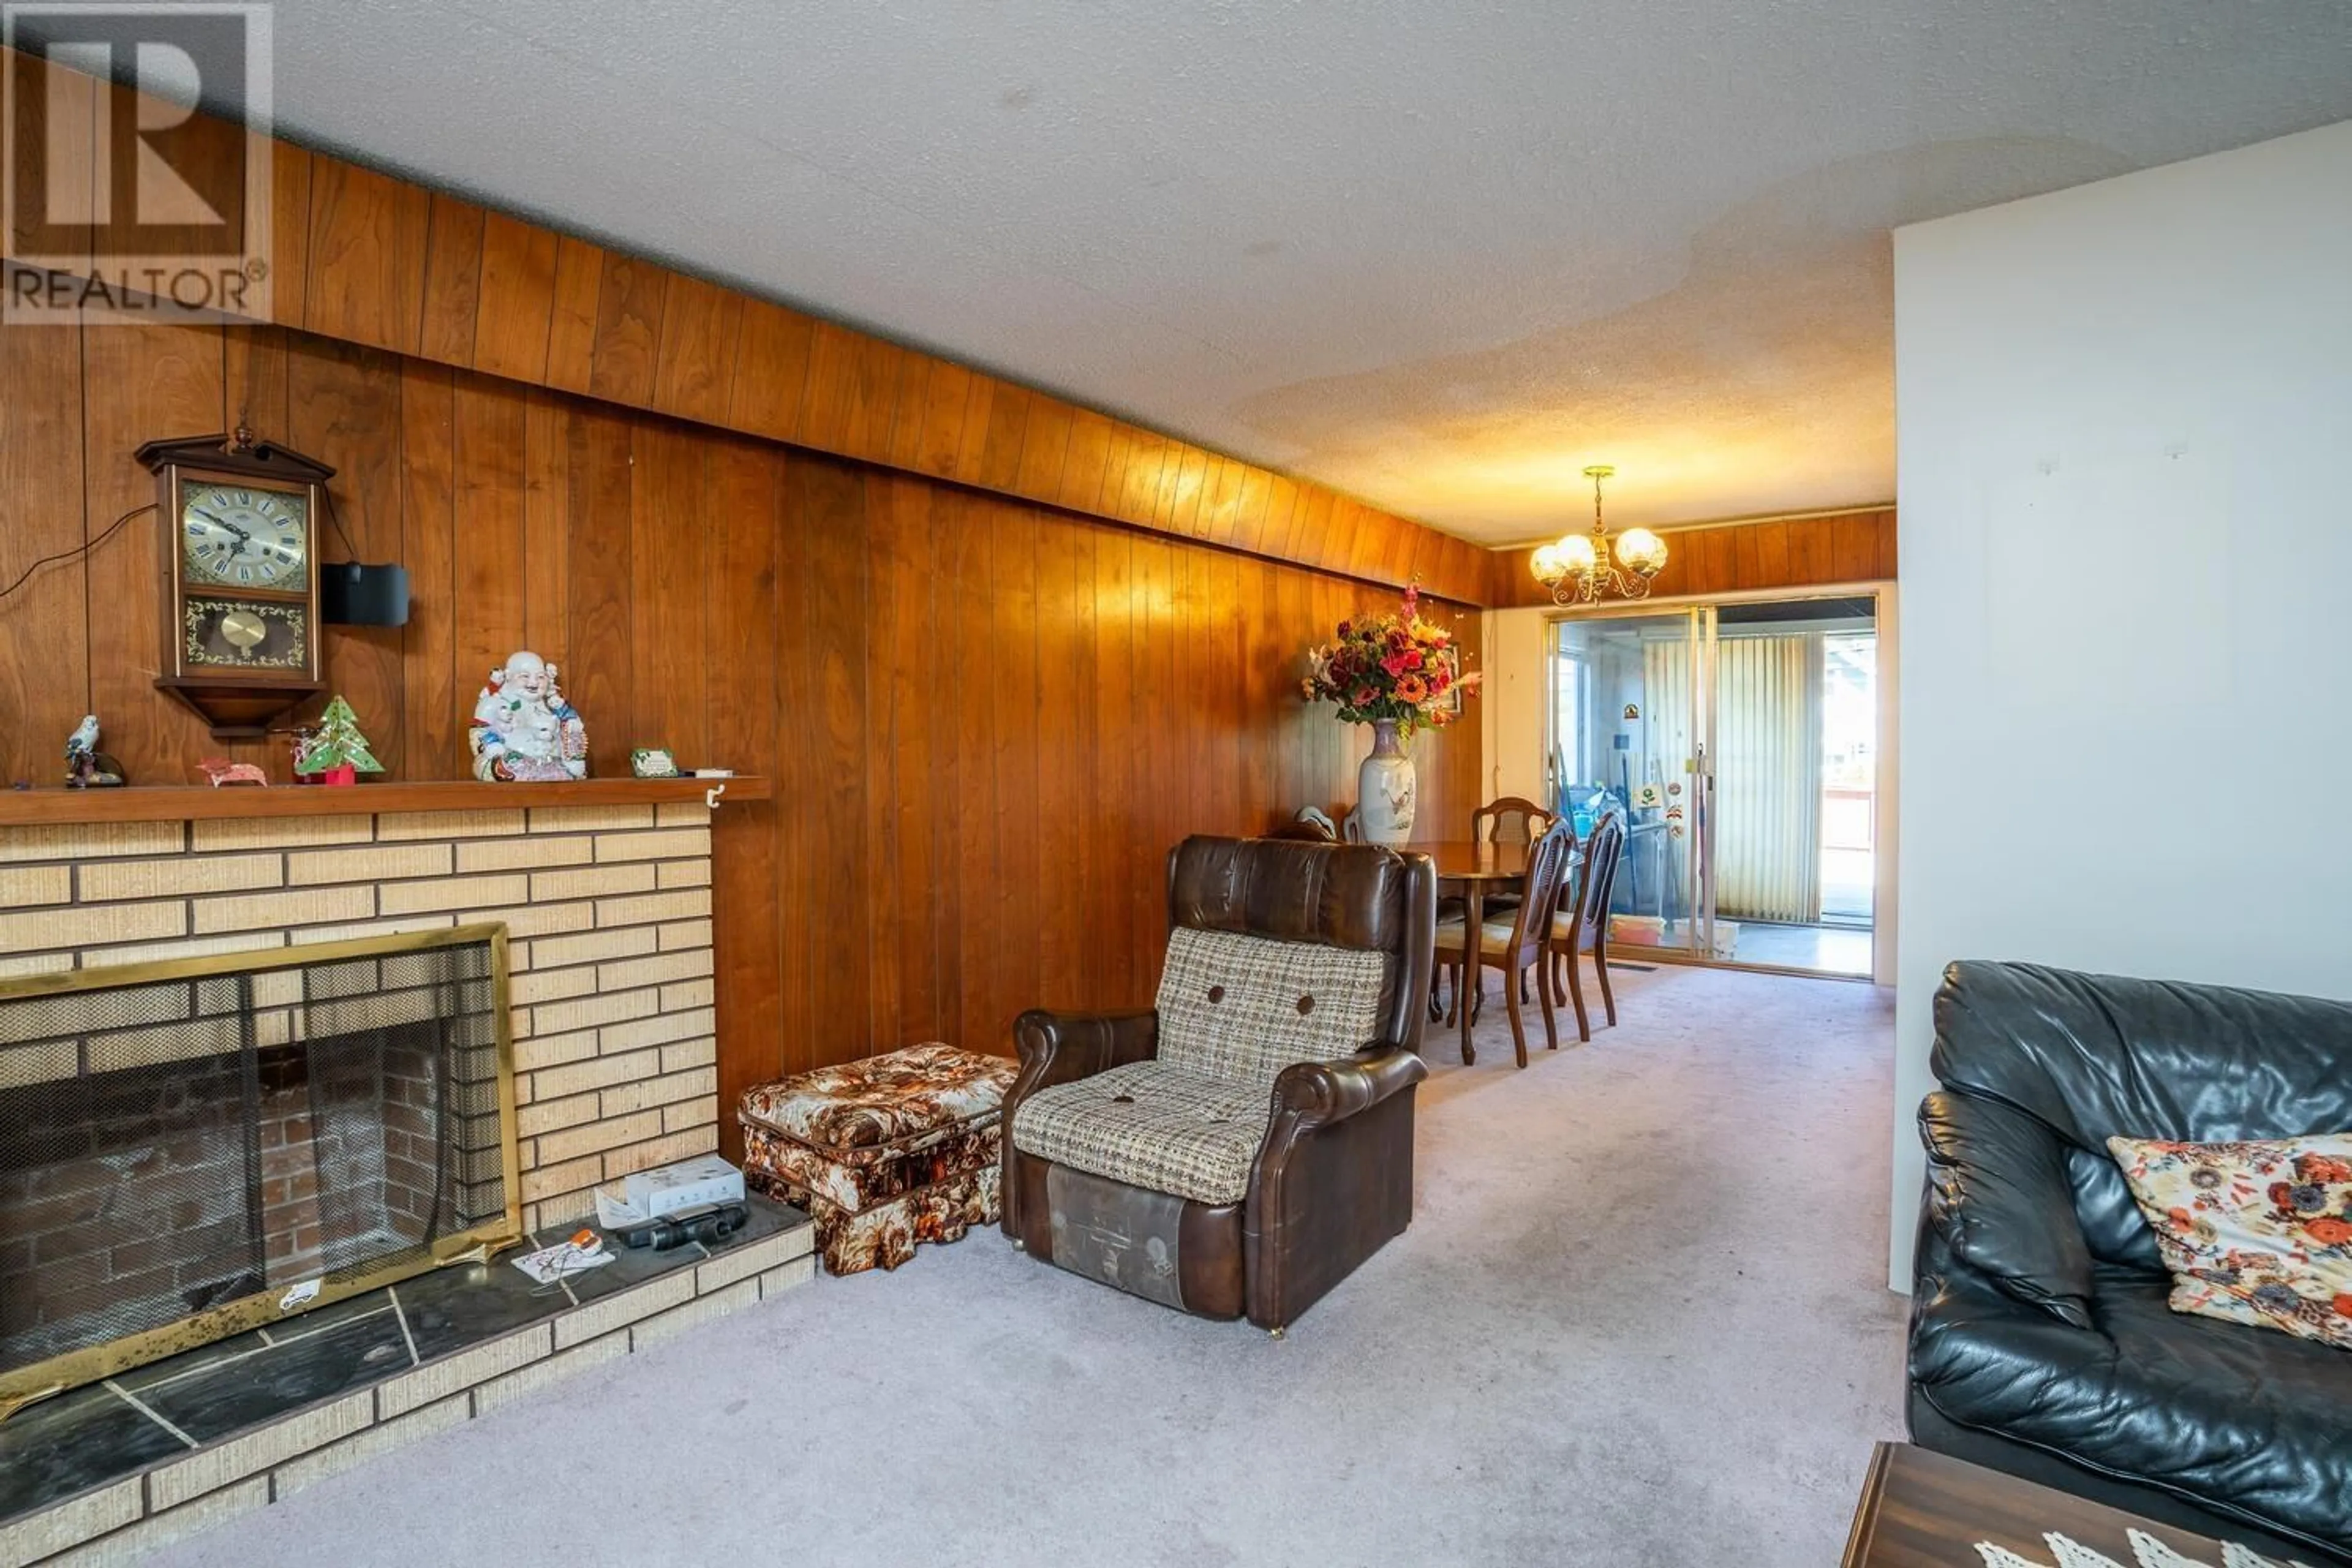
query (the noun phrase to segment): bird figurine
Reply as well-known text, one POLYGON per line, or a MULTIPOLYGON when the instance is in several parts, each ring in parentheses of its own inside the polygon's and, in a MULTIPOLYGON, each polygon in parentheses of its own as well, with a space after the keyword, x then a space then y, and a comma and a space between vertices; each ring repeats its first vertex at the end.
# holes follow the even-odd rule
POLYGON ((118 786, 124 783, 120 763, 97 749, 100 734, 99 720, 94 713, 86 715, 66 742, 67 786, 78 788, 118 786))

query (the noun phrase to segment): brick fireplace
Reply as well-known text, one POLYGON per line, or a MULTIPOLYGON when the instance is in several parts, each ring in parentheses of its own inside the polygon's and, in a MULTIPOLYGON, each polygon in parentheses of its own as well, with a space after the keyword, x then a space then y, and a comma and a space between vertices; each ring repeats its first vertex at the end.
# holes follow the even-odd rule
MULTIPOLYGON (((429 1078, 395 1027, 362 1051, 319 1054, 319 1040, 348 1034, 333 999, 272 977, 325 960, 340 944, 500 926, 508 950, 515 1203, 534 1246, 560 1239, 592 1213, 597 1185, 718 1146, 711 807, 698 783, 614 780, 545 785, 386 784, 344 789, 40 791, 0 795, 0 1003, 17 981, 114 983, 120 966, 200 959, 250 971, 249 1148, 231 1157, 202 1094, 220 1051, 133 1022, 68 1037, 77 1062, 105 1089, 78 1124, 87 1157, 141 1135, 170 1164, 224 1172, 213 1197, 175 1199, 167 1226, 110 1239, 107 1293, 131 1287, 140 1268, 184 1268, 167 1237, 238 1219, 266 1239, 254 1268, 272 1280, 333 1268, 341 1203, 362 1194, 395 1233, 429 1202, 417 1138, 429 1078), (336 1107, 365 1108, 372 1119, 347 1123, 336 1107)), ((616 1253, 617 1263, 543 1290, 505 1261, 436 1268, 39 1400, 0 1423, 0 1563, 123 1560, 384 1452, 808 1282, 814 1270, 806 1216, 755 1198, 750 1225, 727 1243, 616 1253)), ((63 1256, 89 1246, 90 1190, 67 1159, 9 1159, 10 1137, 65 1151, 66 1123, 40 1090, 60 1076, 57 1032, 10 1022, 0 1005, 0 1266, 12 1247, 63 1256), (53 1173, 12 1184, 10 1173, 38 1163, 53 1173)), ((737 779, 719 810, 767 796, 763 781, 737 779)), ((21 1292, 1 1292, 0 1319, 30 1310, 21 1292)))
MULTIPOLYGON (((597 1184, 716 1148, 718 1121, 712 946, 710 808, 696 800, 614 805, 560 805, 0 827, 0 977, 499 921, 509 931, 523 1215, 530 1229, 588 1216, 597 1184)), ((11 1082, 11 1054, 0 1043, 0 1087, 11 1082)))

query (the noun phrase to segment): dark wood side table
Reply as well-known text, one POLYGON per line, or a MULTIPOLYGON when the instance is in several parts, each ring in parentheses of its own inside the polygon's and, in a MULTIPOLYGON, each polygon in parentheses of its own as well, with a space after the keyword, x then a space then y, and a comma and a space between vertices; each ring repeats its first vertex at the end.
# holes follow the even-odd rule
POLYGON ((1975 1543, 1989 1541, 2042 1563, 2053 1561, 2043 1532, 2058 1531, 2124 1564, 2136 1561, 2126 1532, 2135 1527, 2192 1559, 2219 1565, 2223 1553, 2217 1541, 1908 1444, 1881 1442, 1874 1455, 1843 1561, 1846 1568, 1982 1568, 1975 1543))

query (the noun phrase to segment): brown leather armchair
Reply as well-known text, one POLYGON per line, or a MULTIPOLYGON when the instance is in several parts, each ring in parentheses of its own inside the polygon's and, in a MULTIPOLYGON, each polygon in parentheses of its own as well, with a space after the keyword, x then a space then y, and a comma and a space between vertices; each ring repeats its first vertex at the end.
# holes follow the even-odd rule
POLYGON ((1414 1088, 1427 1074, 1418 1054, 1432 976, 1436 878, 1427 858, 1376 847, 1193 837, 1172 851, 1169 864, 1170 952, 1155 1009, 1101 1016, 1025 1012, 1014 1026, 1022 1068, 1003 1103, 1003 1226, 1017 1248, 1130 1292, 1209 1319, 1246 1318, 1280 1338, 1290 1322, 1411 1223, 1414 1088))

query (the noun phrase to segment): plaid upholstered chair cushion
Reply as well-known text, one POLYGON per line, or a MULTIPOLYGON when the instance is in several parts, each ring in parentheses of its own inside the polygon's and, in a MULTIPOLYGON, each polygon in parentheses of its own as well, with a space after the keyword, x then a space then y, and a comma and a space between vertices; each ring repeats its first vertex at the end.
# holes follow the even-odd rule
POLYGON ((1097 1075, 1038 1091, 1017 1104, 1011 1133, 1020 1151, 1068 1167, 1129 1184, 1211 1205, 1238 1204, 1245 1195, 1252 1167, 1271 1120, 1271 1096, 1260 1087, 1220 1079, 1154 1060, 1118 1066, 1097 1075))
POLYGON ((1344 1059, 1376 1037, 1384 967, 1382 953, 1181 926, 1171 933, 1158 997, 1158 1059, 1167 1066, 1223 1082, 1246 1085, 1263 1099, 1282 1069, 1299 1061, 1344 1059))

